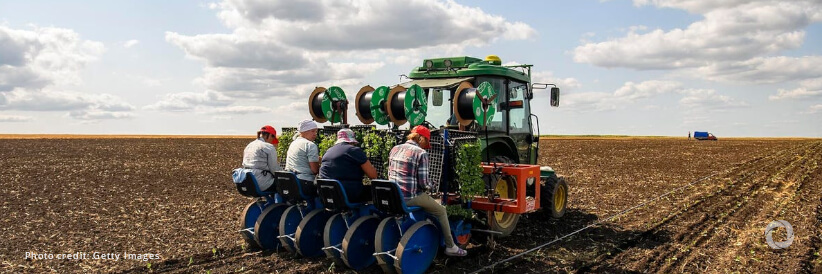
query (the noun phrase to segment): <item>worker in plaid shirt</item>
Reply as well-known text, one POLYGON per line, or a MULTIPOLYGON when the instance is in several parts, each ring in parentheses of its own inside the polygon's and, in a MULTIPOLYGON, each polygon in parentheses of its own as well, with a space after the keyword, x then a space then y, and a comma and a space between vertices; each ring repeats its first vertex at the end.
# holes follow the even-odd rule
POLYGON ((445 207, 425 192, 432 189, 433 185, 428 178, 428 166, 429 162, 428 153, 424 150, 430 148, 430 130, 424 126, 420 125, 412 130, 405 143, 396 146, 390 151, 388 171, 388 180, 398 182, 407 205, 420 207, 429 214, 435 216, 440 225, 446 246, 445 254, 449 256, 467 256, 467 251, 458 247, 452 237, 445 207))

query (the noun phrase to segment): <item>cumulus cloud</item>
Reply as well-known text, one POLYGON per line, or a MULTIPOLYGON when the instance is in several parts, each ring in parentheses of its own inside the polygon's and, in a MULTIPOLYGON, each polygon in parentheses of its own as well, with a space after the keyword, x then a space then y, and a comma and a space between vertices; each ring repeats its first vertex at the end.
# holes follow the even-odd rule
MULTIPOLYGON (((463 6, 452 1, 422 0, 391 2, 365 0, 343 1, 283 1, 226 0, 209 6, 218 11, 218 16, 232 31, 226 34, 213 34, 185 35, 170 31, 165 34, 166 41, 181 48, 189 58, 204 61, 204 75, 194 81, 207 89, 234 99, 265 99, 275 97, 302 99, 317 86, 349 86, 356 89, 363 79, 389 63, 419 63, 423 56, 446 53, 461 53, 465 47, 486 45, 500 39, 526 39, 535 37, 537 31, 523 23, 510 21, 475 8, 463 6)), ((192 104, 168 96, 149 108, 167 110, 192 110, 192 104)))
MULTIPOLYGON (((633 82, 627 82, 621 87, 611 93, 603 92, 589 92, 571 93, 563 95, 562 100, 564 108, 570 109, 581 112, 594 112, 616 110, 631 107, 642 101, 666 94, 683 96, 679 102, 686 110, 713 111, 722 111, 733 108, 740 108, 749 106, 746 102, 737 100, 727 95, 722 95, 711 89, 686 89, 681 82, 673 81, 650 80, 637 83, 633 82)), ((646 110, 652 110, 658 108, 657 106, 642 106, 646 110)))
POLYGON ((718 111, 723 111, 728 109, 748 107, 747 103, 743 101, 739 101, 729 96, 717 94, 715 90, 705 89, 687 89, 680 92, 686 95, 680 100, 680 104, 689 110, 694 111, 700 109, 704 109, 718 111))
POLYGON ((133 113, 123 112, 118 112, 98 110, 79 110, 69 112, 68 116, 77 119, 81 120, 94 121, 98 120, 119 119, 129 119, 134 117, 133 113))
POLYGON ((579 88, 581 85, 577 79, 573 78, 562 78, 554 76, 553 72, 547 71, 537 71, 532 73, 532 82, 537 83, 555 84, 564 91, 571 91, 579 88))
POLYGON ((21 89, 16 89, 13 91, 5 94, 5 104, 0 105, 0 109, 9 110, 38 111, 67 111, 88 109, 93 110, 118 111, 129 111, 135 108, 118 97, 108 94, 89 94, 67 91, 63 92, 53 91, 28 91, 21 89))
POLYGON ((240 115, 254 113, 270 113, 273 111, 271 108, 256 106, 230 106, 228 107, 219 107, 212 109, 208 110, 207 112, 219 114, 231 114, 240 115))
POLYGON ((138 44, 140 42, 137 40, 128 40, 130 41, 126 41, 123 45, 124 48, 130 48, 138 44))
POLYGON ((685 27, 668 30, 655 29, 646 31, 641 28, 630 28, 626 36, 601 42, 587 42, 573 50, 574 61, 605 67, 621 67, 642 70, 671 70, 688 69, 699 77, 715 80, 742 82, 771 83, 819 77, 821 71, 814 65, 819 63, 819 56, 794 57, 772 56, 786 50, 799 48, 805 40, 805 30, 810 24, 822 22, 822 1, 791 1, 761 0, 747 1, 635 0, 634 4, 638 6, 649 5, 687 10, 704 18, 685 27), (803 68, 812 68, 809 72, 803 68))
POLYGON ((230 105, 233 101, 232 99, 218 92, 212 91, 207 91, 202 93, 186 92, 170 94, 165 95, 159 102, 144 107, 144 109, 151 110, 156 110, 177 112, 190 111, 200 107, 222 107, 230 105))
POLYGON ((509 39, 526 39, 536 36, 536 30, 521 22, 510 22, 504 18, 486 13, 478 8, 467 7, 452 1, 418 0, 395 2, 363 0, 347 1, 343 2, 331 0, 315 1, 279 1, 285 3, 268 3, 271 1, 239 0, 227 0, 215 6, 220 9, 220 16, 227 25, 243 29, 258 29, 290 46, 315 50, 342 50, 397 49, 409 49, 430 46, 456 44, 486 44, 500 38, 509 39))
POLYGON ((681 89, 682 85, 680 82, 672 81, 651 80, 638 83, 628 82, 614 92, 615 97, 633 101, 634 100, 653 97, 660 94, 670 93, 681 89))
POLYGON ((812 79, 801 81, 798 88, 791 90, 783 89, 779 89, 776 95, 769 96, 770 100, 797 99, 822 98, 822 78, 815 78, 817 79, 812 79))
POLYGON ((28 116, 10 115, 4 115, 0 114, 0 122, 25 122, 33 120, 33 118, 28 116))
POLYGON ((134 107, 118 97, 108 94, 92 94, 66 90, 65 86, 82 84, 80 73, 87 64, 97 60, 105 50, 103 43, 81 39, 79 34, 69 29, 33 26, 30 30, 13 29, 0 24, 0 110, 35 111, 67 111, 69 117, 86 120, 128 118, 134 107))

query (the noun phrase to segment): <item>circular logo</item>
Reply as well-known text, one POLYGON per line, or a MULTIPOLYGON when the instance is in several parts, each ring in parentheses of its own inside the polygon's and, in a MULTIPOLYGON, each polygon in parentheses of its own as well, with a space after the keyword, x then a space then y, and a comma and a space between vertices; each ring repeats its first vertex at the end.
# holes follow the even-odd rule
POLYGON ((767 225, 764 231, 765 236, 767 244, 774 249, 783 249, 789 247, 792 243, 794 239, 793 231, 792 227, 790 223, 784 220, 779 220, 777 221, 773 221, 767 225), (779 227, 784 227, 786 230, 787 240, 779 242, 774 242, 772 234, 774 229, 779 227))

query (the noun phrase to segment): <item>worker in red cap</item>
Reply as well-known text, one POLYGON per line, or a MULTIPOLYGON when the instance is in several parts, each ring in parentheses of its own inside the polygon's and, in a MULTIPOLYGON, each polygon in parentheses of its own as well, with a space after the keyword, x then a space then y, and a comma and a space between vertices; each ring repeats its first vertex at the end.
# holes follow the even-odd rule
POLYGON ((273 187, 275 178, 273 172, 280 171, 279 161, 278 163, 276 146, 278 145, 278 140, 276 135, 276 131, 271 125, 265 125, 257 133, 257 139, 249 143, 244 150, 243 159, 243 167, 251 170, 257 181, 259 188, 263 191, 270 191, 269 188, 273 187))
POLYGON ((456 245, 452 237, 445 207, 429 195, 426 191, 437 191, 429 178, 429 156, 425 149, 430 148, 431 132, 427 127, 420 125, 412 129, 405 143, 395 146, 389 153, 388 180, 398 182, 407 206, 419 206, 425 211, 434 216, 440 224, 443 238, 446 244, 445 254, 449 256, 466 256, 468 252, 456 245))

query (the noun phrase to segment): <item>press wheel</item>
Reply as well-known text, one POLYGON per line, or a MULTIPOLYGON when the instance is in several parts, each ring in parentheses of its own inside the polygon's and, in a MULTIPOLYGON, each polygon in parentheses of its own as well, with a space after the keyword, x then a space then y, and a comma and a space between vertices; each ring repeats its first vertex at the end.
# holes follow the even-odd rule
POLYGON ((281 247, 281 243, 277 238, 279 235, 279 230, 278 226, 283 213, 288 206, 284 204, 273 204, 266 208, 257 219, 254 228, 254 240, 263 250, 276 250, 281 247))
POLYGON ((424 273, 433 261, 437 254, 440 244, 441 232, 430 220, 424 220, 413 224, 404 234, 399 244, 397 251, 397 260, 394 265, 399 273, 424 273))
MULTIPOLYGON (((397 248, 401 238, 400 228, 395 217, 389 217, 382 220, 378 226, 375 235, 375 239, 374 252, 382 252, 392 250, 397 248)), ((394 265, 394 259, 385 255, 376 256, 377 261, 384 273, 392 273, 396 272, 394 265)))
POLYGON ((373 264, 376 260, 372 254, 375 252, 375 233, 380 223, 378 218, 374 216, 363 216, 356 220, 351 226, 345 234, 342 247, 343 253, 342 257, 345 264, 351 268, 356 270, 360 270, 373 264))
MULTIPOLYGON (((301 211, 301 207, 297 205, 290 206, 284 211, 279 224, 279 230, 280 236, 295 234, 300 223, 303 218, 303 214, 301 211)), ((294 241, 286 237, 278 239, 281 241, 281 245, 286 248, 290 252, 297 252, 294 241)))
POLYGON ((239 232, 246 243, 250 248, 260 248, 259 244, 255 240, 254 231, 244 231, 249 228, 254 229, 256 221, 261 214, 263 210, 264 202, 260 198, 256 198, 256 199, 247 205, 243 210, 240 216, 239 221, 240 229, 243 231, 239 232))
POLYGON ((307 214, 301 221, 298 226, 295 237, 295 245, 298 253, 303 256, 308 257, 314 257, 321 256, 323 253, 322 249, 323 245, 323 234, 325 225, 328 221, 332 214, 332 213, 323 209, 315 209, 307 214))

